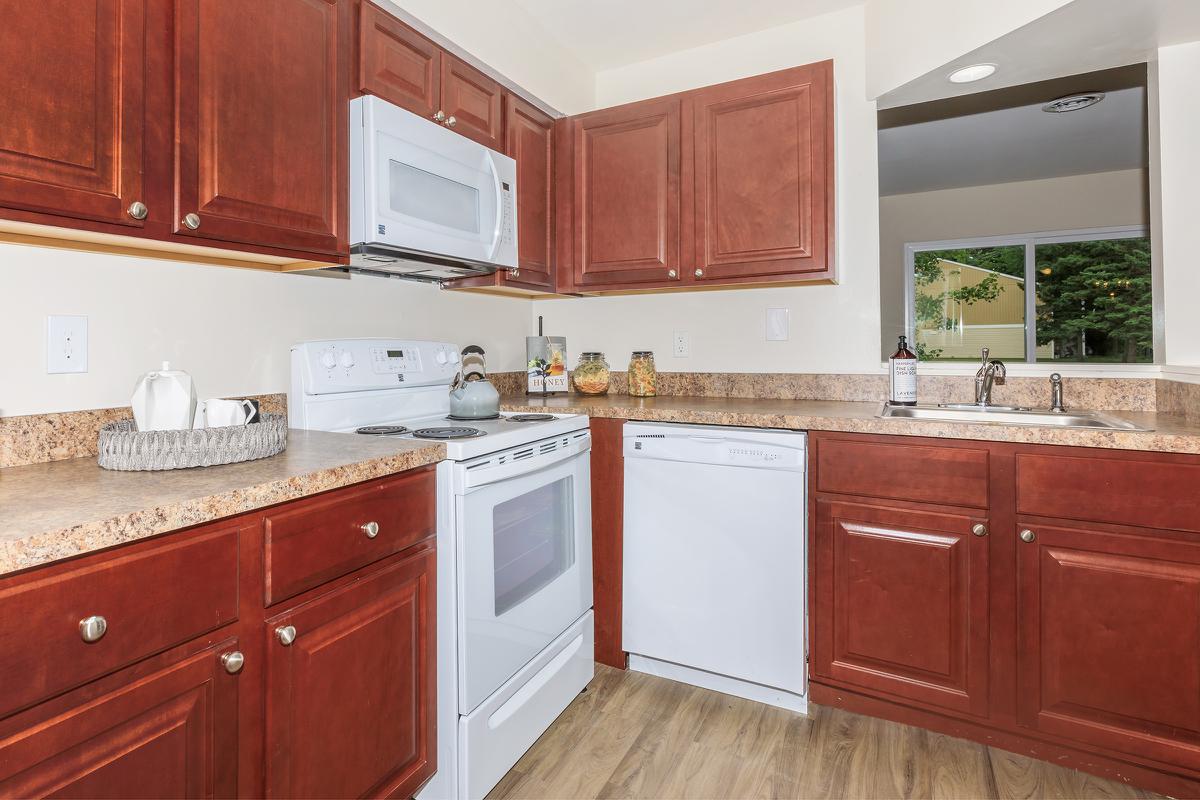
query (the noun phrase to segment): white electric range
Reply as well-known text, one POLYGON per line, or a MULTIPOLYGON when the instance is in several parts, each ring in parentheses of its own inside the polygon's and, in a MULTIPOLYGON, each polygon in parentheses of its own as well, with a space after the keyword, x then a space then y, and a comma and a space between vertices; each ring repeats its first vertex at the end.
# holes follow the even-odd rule
POLYGON ((448 343, 375 339, 306 342, 291 348, 290 427, 373 436, 387 435, 444 442, 448 459, 438 464, 437 603, 438 633, 438 770, 417 798, 483 798, 594 676, 593 644, 590 479, 590 436, 585 415, 505 414, 490 420, 449 420, 449 386, 459 368, 458 348, 448 343))

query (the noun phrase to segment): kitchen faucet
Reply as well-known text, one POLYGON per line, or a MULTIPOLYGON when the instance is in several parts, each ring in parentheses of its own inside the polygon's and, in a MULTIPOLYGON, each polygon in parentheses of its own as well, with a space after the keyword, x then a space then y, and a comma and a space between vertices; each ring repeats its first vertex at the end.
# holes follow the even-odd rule
POLYGON ((975 404, 981 406, 989 406, 991 402, 991 394, 994 383, 1004 384, 1006 377, 1006 366, 1001 360, 989 360, 989 348, 985 347, 982 350, 982 363, 975 376, 975 404))

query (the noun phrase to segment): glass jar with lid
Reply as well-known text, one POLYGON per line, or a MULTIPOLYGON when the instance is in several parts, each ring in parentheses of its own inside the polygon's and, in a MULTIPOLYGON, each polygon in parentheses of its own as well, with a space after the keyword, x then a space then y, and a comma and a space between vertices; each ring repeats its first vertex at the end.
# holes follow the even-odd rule
POLYGON ((631 356, 628 372, 628 392, 629 396, 648 397, 656 397, 657 376, 653 352, 649 351, 634 351, 631 356))
POLYGON ((576 391, 581 394, 588 395, 605 395, 609 390, 611 374, 610 367, 606 361, 603 352, 585 352, 580 355, 580 360, 572 374, 572 382, 576 391))

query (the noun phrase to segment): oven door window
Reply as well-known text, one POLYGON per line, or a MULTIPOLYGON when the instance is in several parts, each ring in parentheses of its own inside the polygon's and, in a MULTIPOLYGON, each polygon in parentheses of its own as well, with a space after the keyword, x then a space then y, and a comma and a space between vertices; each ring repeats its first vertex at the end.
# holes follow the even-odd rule
POLYGON ((494 614, 500 616, 535 594, 573 566, 576 560, 574 523, 573 476, 568 476, 496 505, 493 511, 494 614))

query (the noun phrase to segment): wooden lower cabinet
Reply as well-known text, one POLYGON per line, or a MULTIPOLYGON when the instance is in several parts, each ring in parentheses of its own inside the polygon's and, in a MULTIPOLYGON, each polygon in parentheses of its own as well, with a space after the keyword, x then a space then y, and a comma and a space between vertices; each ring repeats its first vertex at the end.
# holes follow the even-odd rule
POLYGON ((818 500, 815 521, 817 527, 815 623, 820 636, 812 642, 814 674, 943 708, 985 716, 987 708, 989 630, 988 543, 985 536, 972 535, 972 527, 988 522, 976 514, 949 514, 818 500))
POLYGON ((435 544, 432 514, 434 471, 427 467, 17 574, 0 577, 0 797, 150 798, 411 796, 434 772, 436 761, 435 544), (289 548, 264 546, 269 522, 327 556, 318 573, 297 571, 317 564, 289 548), (273 573, 293 578, 283 602, 267 607, 265 585, 273 573), (361 530, 366 517, 378 521, 377 536, 369 537, 361 530), (281 627, 294 631, 294 639, 279 637, 281 627))
POLYGON ((1200 542, 1166 538, 1155 531, 1118 532, 1089 526, 1070 527, 1019 520, 1020 529, 1034 540, 1017 545, 1019 621, 1018 713, 1020 724, 1045 733, 1200 769, 1200 542))
POLYGON ((962 736, 1177 796, 1200 796, 1200 524, 1187 510, 1200 496, 1200 456, 887 436, 815 433, 809 435, 812 700, 962 736), (959 480, 947 464, 967 465, 959 480), (915 500, 901 499, 908 485, 915 500))
POLYGON ((164 798, 227 797, 236 794, 237 705, 239 676, 225 671, 220 655, 237 650, 237 640, 228 640, 194 654, 174 660, 149 672, 135 668, 108 679, 100 692, 85 689, 0 725, 0 797, 120 798, 164 798))
POLYGON ((411 796, 435 771, 436 672, 434 628, 432 614, 436 565, 432 547, 400 560, 368 576, 266 621, 266 662, 267 797, 322 797, 411 796))

